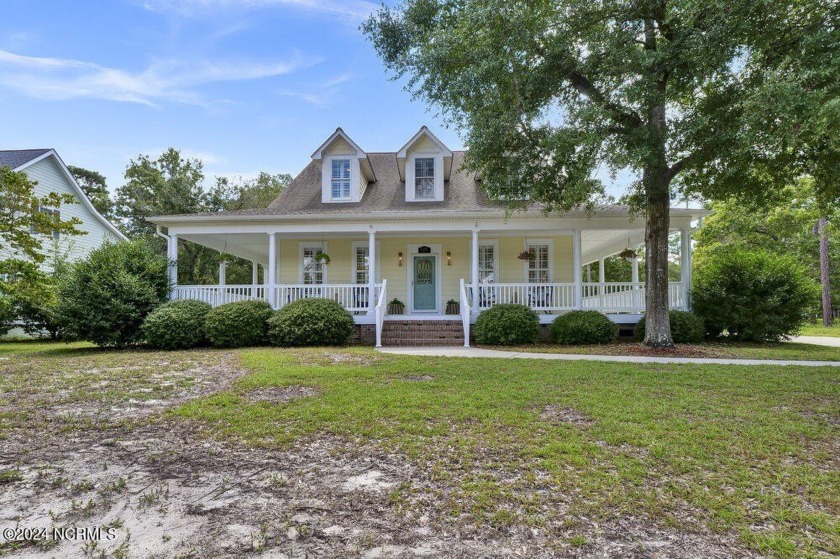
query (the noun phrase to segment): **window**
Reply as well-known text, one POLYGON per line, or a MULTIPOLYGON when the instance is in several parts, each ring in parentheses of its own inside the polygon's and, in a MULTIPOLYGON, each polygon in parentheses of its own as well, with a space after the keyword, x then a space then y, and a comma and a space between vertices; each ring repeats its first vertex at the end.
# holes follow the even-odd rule
POLYGON ((350 159, 337 159, 332 161, 331 180, 331 199, 335 200, 350 199, 350 159))
MULTIPOLYGON (((30 233, 33 234, 40 233, 46 235, 52 234, 51 235, 53 239, 59 239, 60 234, 58 230, 54 228, 47 229, 46 231, 40 230, 33 224, 30 228, 30 233)), ((56 222, 60 221, 60 211, 43 207, 40 207, 38 211, 56 222)))
POLYGON ((435 195, 434 179, 435 163, 434 158, 415 158, 415 173, 414 177, 415 185, 415 199, 434 199, 435 195))
POLYGON ((549 255, 550 253, 548 244, 532 244, 528 247, 535 252, 535 258, 528 261, 528 283, 548 283, 550 280, 550 260, 549 255))
POLYGON ((369 265, 368 246, 356 246, 355 250, 354 279, 356 284, 367 284, 368 282, 369 265))
POLYGON ((483 244, 479 246, 478 262, 479 260, 479 283, 491 283, 495 281, 495 275, 496 271, 495 264, 495 249, 494 245, 483 244))
POLYGON ((302 275, 304 284, 319 285, 324 284, 324 273, 323 262, 315 260, 315 255, 322 250, 320 247, 312 246, 302 248, 302 275))

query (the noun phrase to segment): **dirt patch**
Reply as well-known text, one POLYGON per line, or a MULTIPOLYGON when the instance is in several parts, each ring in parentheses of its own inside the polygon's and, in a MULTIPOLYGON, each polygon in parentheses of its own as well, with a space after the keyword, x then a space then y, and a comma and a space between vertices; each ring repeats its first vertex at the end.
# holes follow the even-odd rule
POLYGON ((572 408, 553 405, 546 405, 540 415, 542 419, 556 423, 566 423, 581 426, 589 426, 594 422, 583 414, 572 408))
POLYGON ((293 385, 294 386, 263 388, 254 390, 247 393, 246 396, 247 400, 252 403, 267 403, 280 404, 288 402, 295 399, 315 396, 318 391, 314 388, 305 386, 293 385))
POLYGON ((422 382, 431 381, 435 379, 435 377, 431 375, 408 375, 410 376, 400 377, 404 380, 412 382, 422 382))

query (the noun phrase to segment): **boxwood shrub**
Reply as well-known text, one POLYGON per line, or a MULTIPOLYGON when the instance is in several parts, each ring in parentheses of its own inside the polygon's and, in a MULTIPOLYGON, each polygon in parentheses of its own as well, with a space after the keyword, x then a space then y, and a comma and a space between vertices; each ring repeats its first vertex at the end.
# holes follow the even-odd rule
POLYGON ((498 304, 479 314, 473 330, 476 342, 480 344, 496 345, 534 344, 539 334, 540 328, 539 318, 535 311, 524 305, 516 304, 498 304))
POLYGON ((581 310, 569 312, 556 318, 551 327, 552 336, 555 342, 570 345, 611 343, 617 339, 619 332, 619 326, 611 321, 608 317, 598 311, 590 310, 581 310))
POLYGON ((249 300, 225 304, 212 309, 207 314, 205 320, 205 330, 208 341, 215 347, 245 347, 265 344, 267 337, 267 320, 272 316, 272 308, 267 301, 249 300))
POLYGON ((171 350, 191 348, 201 345, 206 342, 205 326, 205 317, 212 308, 208 303, 195 300, 175 300, 160 306, 147 316, 142 327, 142 331, 147 344, 154 348, 171 350))
MULTIPOLYGON (((675 343, 699 343, 703 341, 705 336, 705 326, 702 318, 691 312, 686 311, 672 310, 669 314, 672 338, 675 343)), ((636 338, 644 339, 645 331, 645 318, 643 317, 636 325, 634 330, 636 338)))
POLYGON ((329 299, 312 298, 295 301, 275 312, 268 322, 268 334, 270 343, 279 346, 306 346, 339 345, 346 343, 353 330, 354 322, 352 315, 337 302, 329 299))

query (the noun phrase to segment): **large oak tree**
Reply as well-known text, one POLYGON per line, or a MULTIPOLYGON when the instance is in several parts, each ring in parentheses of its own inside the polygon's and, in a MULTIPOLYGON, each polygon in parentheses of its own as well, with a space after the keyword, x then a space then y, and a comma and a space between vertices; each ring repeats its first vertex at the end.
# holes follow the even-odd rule
POLYGON ((629 168, 639 173, 630 200, 646 221, 646 345, 672 346, 667 308, 669 205, 684 176, 709 176, 709 180, 692 182, 692 191, 708 196, 759 197, 789 180, 793 162, 788 147, 764 140, 743 122, 755 118, 748 103, 762 83, 760 69, 781 59, 796 39, 829 27, 833 4, 827 0, 780 1, 776 0, 409 0, 395 8, 384 7, 362 26, 393 77, 405 77, 408 90, 438 107, 464 134, 469 150, 465 166, 481 173, 485 189, 506 199, 528 198, 544 204, 548 212, 591 206, 604 189, 596 177, 599 171, 629 168), (762 56, 770 46, 777 50, 775 59, 762 56))

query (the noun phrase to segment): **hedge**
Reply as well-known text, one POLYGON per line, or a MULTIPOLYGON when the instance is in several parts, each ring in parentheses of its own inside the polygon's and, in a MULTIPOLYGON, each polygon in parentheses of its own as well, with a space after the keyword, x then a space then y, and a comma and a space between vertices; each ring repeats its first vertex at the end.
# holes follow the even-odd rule
POLYGON ((242 347, 262 345, 267 342, 267 320, 272 316, 272 309, 268 301, 249 300, 230 303, 211 309, 207 314, 205 320, 205 330, 208 341, 215 347, 242 347))
POLYGON ((346 343, 353 330, 354 322, 352 315, 338 303, 330 299, 310 298, 293 302, 276 311, 268 322, 268 334, 270 343, 279 346, 306 346, 339 345, 346 343))
POLYGON ((206 340, 205 323, 206 316, 212 307, 208 303, 195 300, 176 300, 162 305, 146 317, 142 329, 147 344, 154 348, 171 350, 191 348, 204 344, 206 340))
POLYGON ((516 304, 498 304, 479 314, 473 330, 476 342, 480 344, 495 345, 505 345, 534 344, 540 332, 540 324, 538 316, 535 311, 524 305, 516 304))
POLYGON ((570 345, 593 344, 601 344, 613 342, 617 339, 620 327, 603 314, 593 310, 580 310, 578 311, 571 311, 556 318, 551 327, 552 336, 555 342, 570 345))

